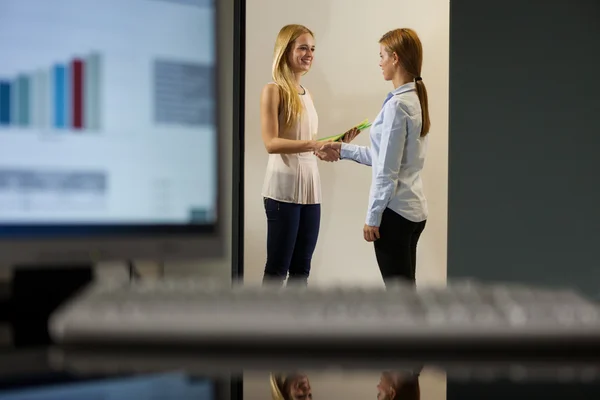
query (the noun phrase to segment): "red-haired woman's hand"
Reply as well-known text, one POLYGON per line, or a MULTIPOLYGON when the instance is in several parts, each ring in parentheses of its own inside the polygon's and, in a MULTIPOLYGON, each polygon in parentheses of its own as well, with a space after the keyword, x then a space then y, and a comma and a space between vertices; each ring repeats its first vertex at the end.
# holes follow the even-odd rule
POLYGON ((345 143, 349 143, 356 138, 361 131, 359 130, 356 127, 351 129, 343 136, 342 141, 345 143))

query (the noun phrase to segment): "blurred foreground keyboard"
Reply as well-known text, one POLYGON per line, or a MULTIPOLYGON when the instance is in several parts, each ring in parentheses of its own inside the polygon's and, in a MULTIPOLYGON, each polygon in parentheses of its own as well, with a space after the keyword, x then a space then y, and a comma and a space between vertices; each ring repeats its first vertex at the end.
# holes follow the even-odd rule
POLYGON ((121 344, 194 345, 283 346, 287 344, 332 347, 388 346, 411 348, 419 346, 451 345, 455 348, 485 344, 499 345, 546 344, 557 346, 566 341, 600 343, 600 307, 574 292, 531 288, 523 285, 483 284, 469 282, 450 284, 446 287, 425 287, 417 289, 400 284, 387 289, 273 287, 245 286, 224 287, 208 283, 183 281, 142 282, 115 285, 103 284, 90 287, 57 310, 51 318, 49 328, 54 341, 64 344, 121 344))

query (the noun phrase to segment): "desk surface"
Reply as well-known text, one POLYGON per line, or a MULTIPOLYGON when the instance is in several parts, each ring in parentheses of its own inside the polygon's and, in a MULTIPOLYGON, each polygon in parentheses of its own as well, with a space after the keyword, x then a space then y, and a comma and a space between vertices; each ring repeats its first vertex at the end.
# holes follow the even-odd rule
POLYGON ((500 398, 507 399, 600 399, 600 362, 592 359, 567 361, 487 360, 483 357, 478 360, 462 360, 458 357, 435 360, 428 355, 428 360, 396 358, 390 357, 384 360, 354 359, 350 356, 333 359, 314 357, 294 358, 283 355, 249 356, 222 355, 215 353, 176 353, 144 351, 129 352, 115 352, 78 349, 42 348, 27 350, 7 349, 0 353, 0 395, 18 387, 43 387, 54 382, 67 382, 136 376, 148 376, 178 371, 196 379, 208 379, 221 387, 219 400, 258 399, 270 399, 269 378, 272 373, 302 371, 313 383, 313 399, 329 399, 339 393, 341 399, 376 398, 376 390, 379 378, 384 371, 391 371, 408 376, 418 376, 423 400, 459 400, 500 398), (243 376, 244 393, 231 393, 231 382, 243 376))

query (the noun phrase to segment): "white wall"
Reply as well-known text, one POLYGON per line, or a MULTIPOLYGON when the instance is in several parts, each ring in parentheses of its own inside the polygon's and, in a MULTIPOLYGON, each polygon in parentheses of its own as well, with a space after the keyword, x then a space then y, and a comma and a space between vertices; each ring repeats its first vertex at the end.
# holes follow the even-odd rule
MULTIPOLYGON (((417 31, 423 43, 425 56, 422 75, 429 92, 432 125, 429 148, 423 179, 430 208, 430 216, 419 244, 417 278, 419 282, 445 282, 446 272, 447 210, 449 17, 449 2, 445 0, 379 0, 372 5, 356 0, 306 0, 301 4, 278 0, 247 0, 245 166, 245 282, 261 280, 266 254, 266 219, 260 194, 267 158, 260 135, 259 101, 261 88, 271 80, 271 66, 274 41, 280 28, 287 23, 302 23, 315 32, 317 48, 312 70, 305 76, 303 82, 312 93, 319 116, 320 137, 342 132, 366 118, 374 120, 386 95, 392 88, 391 83, 383 81, 378 65, 379 39, 387 30, 409 26, 417 31)), ((313 261, 310 283, 327 285, 336 282, 344 284, 381 284, 381 277, 377 266, 372 244, 365 242, 362 235, 371 176, 369 168, 345 160, 332 164, 320 162, 323 190, 322 221, 319 239, 313 261)), ((368 131, 355 140, 358 144, 369 145, 368 131)))

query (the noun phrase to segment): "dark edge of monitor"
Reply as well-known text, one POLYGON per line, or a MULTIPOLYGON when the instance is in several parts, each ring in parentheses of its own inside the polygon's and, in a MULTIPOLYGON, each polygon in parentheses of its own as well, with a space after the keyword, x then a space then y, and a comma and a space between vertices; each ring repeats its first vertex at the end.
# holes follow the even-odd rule
POLYGON ((237 281, 243 281, 244 273, 244 174, 245 160, 244 156, 245 142, 245 69, 246 33, 246 0, 234 0, 234 41, 233 98, 234 105, 233 112, 233 174, 232 179, 233 185, 232 236, 232 280, 237 281))
MULTIPOLYGON (((244 192, 245 142, 245 74, 246 38, 246 0, 234 0, 234 16, 233 27, 234 31, 233 82, 233 128, 232 189, 232 281, 243 281, 244 273, 244 192)), ((238 375, 230 376, 230 400, 243 400, 243 372, 238 375)))
POLYGON ((104 237, 108 234, 117 237, 133 235, 165 234, 163 235, 196 233, 211 234, 220 233, 220 222, 214 224, 179 225, 159 224, 74 224, 67 224, 58 226, 49 224, 34 224, 4 225, 0 227, 0 238, 20 239, 24 237, 31 240, 53 238, 58 235, 62 238, 68 238, 74 240, 82 239, 79 235, 86 235, 83 239, 100 237, 104 237))
MULTIPOLYGON (((213 36, 214 50, 213 55, 215 59, 213 73, 213 83, 212 88, 215 105, 213 109, 214 126, 216 126, 216 131, 217 137, 215 141, 216 148, 215 149, 217 155, 214 166, 218 172, 215 186, 216 192, 216 199, 215 214, 217 218, 216 224, 213 224, 213 230, 209 232, 218 238, 219 247, 218 255, 224 255, 225 251, 224 212, 224 200, 225 198, 223 190, 225 186, 223 182, 226 173, 224 151, 225 147, 223 137, 225 133, 225 129, 222 123, 222 113, 225 108, 221 102, 223 101, 221 76, 222 77, 221 67, 223 63, 222 50, 220 44, 222 36, 220 26, 220 22, 223 11, 218 0, 212 0, 213 18, 213 36)), ((202 233, 209 233, 207 230, 202 233)))
POLYGON ((453 102, 452 100, 454 91, 452 89, 453 73, 461 68, 454 68, 454 64, 453 49, 456 47, 453 44, 453 37, 455 36, 452 23, 453 10, 456 8, 454 3, 450 1, 449 8, 448 43, 448 139, 447 181, 447 212, 446 225, 447 229, 446 248, 446 280, 454 278, 452 272, 455 268, 450 266, 455 258, 455 252, 453 244, 454 240, 451 234, 454 230, 453 227, 459 227, 462 225, 454 223, 455 209, 454 205, 455 199, 453 187, 451 179, 453 175, 452 172, 452 164, 453 154, 459 154, 452 151, 455 141, 452 140, 453 122, 453 102))

